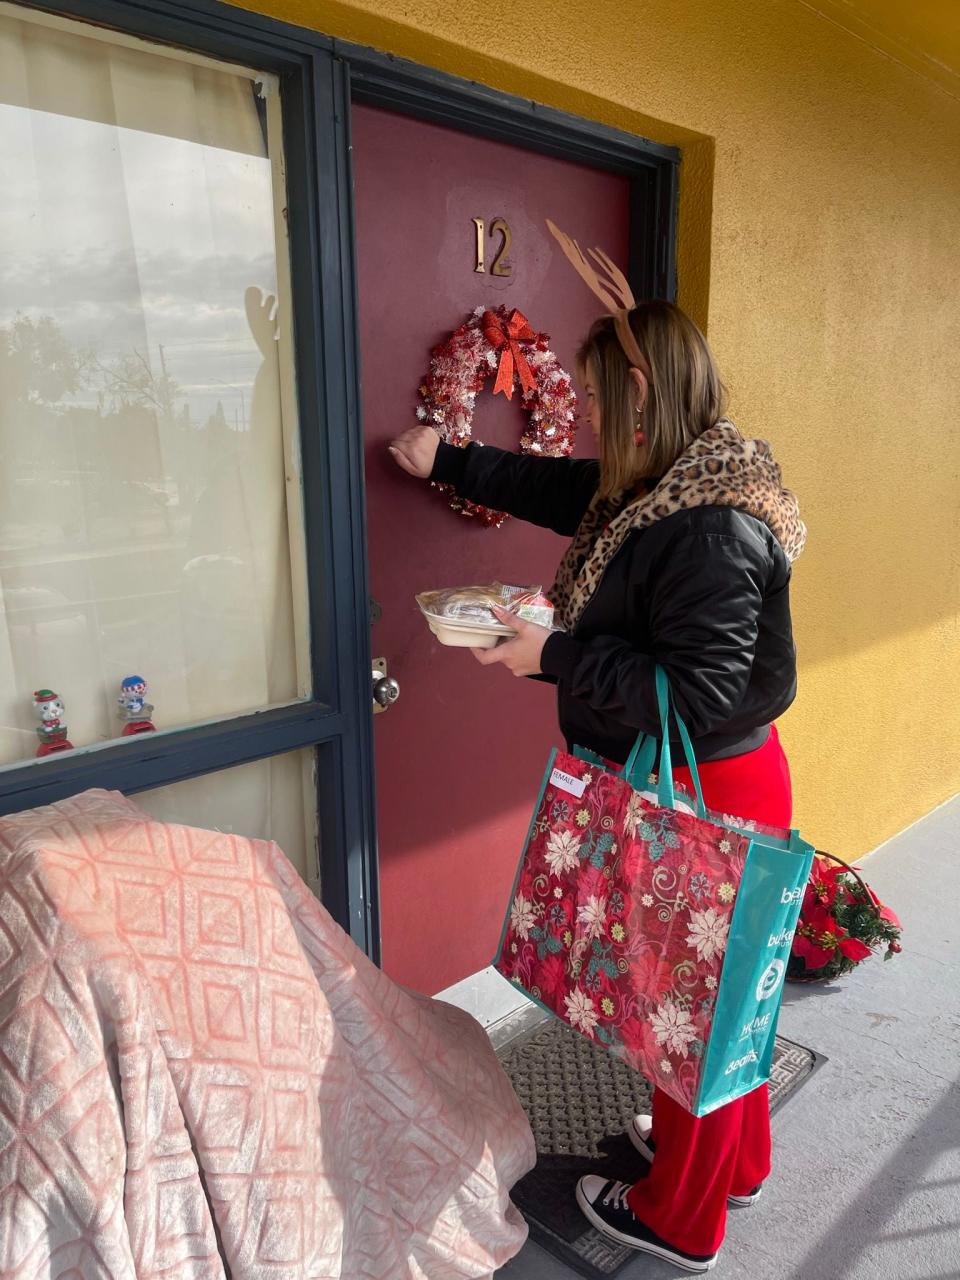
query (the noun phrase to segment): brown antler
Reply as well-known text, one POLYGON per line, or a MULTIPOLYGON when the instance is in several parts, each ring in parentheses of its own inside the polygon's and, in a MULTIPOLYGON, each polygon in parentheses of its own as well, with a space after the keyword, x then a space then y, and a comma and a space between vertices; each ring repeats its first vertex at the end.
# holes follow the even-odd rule
POLYGON ((546 224, 570 263, 592 291, 611 313, 625 307, 632 308, 635 304, 628 282, 602 250, 590 250, 591 256, 607 270, 608 280, 603 280, 588 261, 576 241, 558 228, 551 220, 547 219, 546 224))
POLYGON ((616 289, 622 307, 628 310, 633 309, 636 305, 634 295, 627 279, 606 253, 601 248, 597 247, 589 251, 591 255, 606 271, 611 283, 616 289))
POLYGON ((631 364, 642 371, 648 380, 653 381, 649 364, 641 352, 629 322, 629 313, 636 305, 634 295, 626 277, 603 250, 597 247, 587 251, 600 268, 601 274, 590 263, 577 242, 557 227, 551 220, 547 218, 546 225, 570 263, 595 295, 612 315, 619 341, 631 364))

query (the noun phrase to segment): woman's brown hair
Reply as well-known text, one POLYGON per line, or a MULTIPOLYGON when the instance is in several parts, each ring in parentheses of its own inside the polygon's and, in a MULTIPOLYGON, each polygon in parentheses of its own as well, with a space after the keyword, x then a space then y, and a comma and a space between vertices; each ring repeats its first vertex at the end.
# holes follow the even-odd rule
POLYGON ((644 477, 661 477, 696 438, 723 418, 726 397, 712 353, 702 333, 683 311, 669 302, 656 300, 640 304, 629 313, 629 325, 652 372, 648 392, 639 423, 636 411, 636 386, 630 375, 630 364, 618 339, 612 317, 605 317, 595 322, 577 355, 581 371, 590 368, 596 379, 595 390, 601 418, 600 454, 601 474, 599 493, 608 498, 634 487, 644 477), (638 427, 644 432, 645 448, 638 450, 635 438, 638 427))

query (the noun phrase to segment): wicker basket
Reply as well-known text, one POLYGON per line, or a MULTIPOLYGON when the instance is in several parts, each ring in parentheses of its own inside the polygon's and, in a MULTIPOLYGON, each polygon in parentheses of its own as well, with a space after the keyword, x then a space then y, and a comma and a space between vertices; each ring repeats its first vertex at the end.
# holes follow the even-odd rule
POLYGON ((801 957, 791 955, 784 980, 791 983, 804 984, 822 983, 832 980, 833 975, 826 973, 824 969, 816 970, 807 970, 805 962, 801 957))

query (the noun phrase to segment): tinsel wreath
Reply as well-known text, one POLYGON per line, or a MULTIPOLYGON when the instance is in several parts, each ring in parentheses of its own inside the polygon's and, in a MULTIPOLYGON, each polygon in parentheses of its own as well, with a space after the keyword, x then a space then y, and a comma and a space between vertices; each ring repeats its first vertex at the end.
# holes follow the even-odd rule
MULTIPOLYGON (((465 448, 472 440, 472 423, 477 397, 492 374, 497 374, 493 394, 502 393, 510 400, 518 383, 527 421, 519 442, 521 453, 547 457, 569 456, 574 446, 577 421, 577 403, 571 379, 551 349, 548 334, 535 331, 521 311, 500 306, 492 310, 479 307, 445 340, 433 349, 429 372, 419 387, 418 420, 433 427, 444 442, 465 448)), ((506 514, 459 498, 448 485, 435 485, 446 496, 452 509, 488 527, 499 527, 508 518, 506 514)))

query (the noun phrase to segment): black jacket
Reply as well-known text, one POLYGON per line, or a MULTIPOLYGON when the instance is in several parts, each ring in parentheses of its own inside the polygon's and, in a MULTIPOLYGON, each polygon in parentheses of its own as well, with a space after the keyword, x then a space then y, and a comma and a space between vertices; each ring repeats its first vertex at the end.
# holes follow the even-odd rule
MULTIPOLYGON (((541 664, 545 676, 557 682, 560 726, 568 744, 585 746, 617 762, 624 762, 640 730, 660 736, 654 686, 654 664, 660 662, 668 673, 675 702, 690 731, 698 762, 752 751, 767 739, 770 722, 787 710, 796 694, 796 662, 789 603, 790 564, 768 526, 731 506, 701 506, 675 513, 644 529, 632 531, 611 560, 598 587, 572 633, 555 633, 545 643, 541 664)), ((431 479, 454 485, 459 495, 572 538, 598 486, 599 470, 595 460, 540 459, 473 444, 463 449, 441 443, 431 479)))

